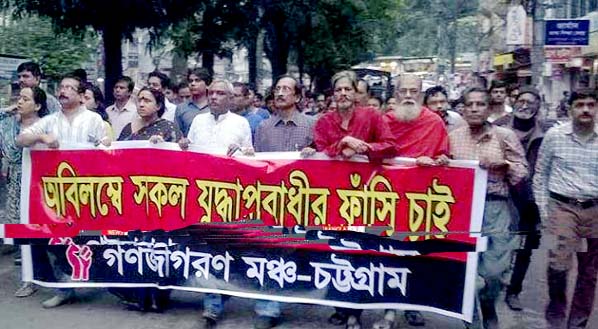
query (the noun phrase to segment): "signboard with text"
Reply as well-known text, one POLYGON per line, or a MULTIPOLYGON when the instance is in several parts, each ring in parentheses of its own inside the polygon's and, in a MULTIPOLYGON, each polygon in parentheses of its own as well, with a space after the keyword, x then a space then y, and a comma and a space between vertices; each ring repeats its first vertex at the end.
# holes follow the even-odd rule
POLYGON ((584 19, 556 19, 554 20, 546 20, 545 37, 545 46, 588 46, 589 42, 589 36, 590 20, 584 19))

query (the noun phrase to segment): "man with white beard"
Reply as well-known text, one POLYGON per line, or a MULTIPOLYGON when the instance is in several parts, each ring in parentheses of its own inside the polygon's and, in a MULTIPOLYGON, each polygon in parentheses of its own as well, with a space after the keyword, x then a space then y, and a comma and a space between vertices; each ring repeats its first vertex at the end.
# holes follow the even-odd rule
POLYGON ((419 165, 439 165, 446 164, 448 159, 449 145, 448 134, 442 118, 423 105, 422 82, 420 78, 414 75, 403 75, 398 79, 395 91, 396 105, 392 105, 384 118, 396 140, 396 146, 397 156, 404 157, 416 158, 419 165))

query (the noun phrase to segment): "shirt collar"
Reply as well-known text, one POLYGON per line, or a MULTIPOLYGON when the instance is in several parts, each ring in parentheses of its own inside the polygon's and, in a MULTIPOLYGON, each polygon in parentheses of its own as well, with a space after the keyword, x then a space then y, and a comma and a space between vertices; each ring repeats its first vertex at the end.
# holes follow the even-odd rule
POLYGON ((221 122, 227 118, 229 116, 230 112, 231 111, 227 111, 227 112, 217 115, 211 112, 209 114, 212 119, 216 122, 221 122))
POLYGON ((296 110, 293 110, 293 113, 289 119, 285 122, 283 118, 280 115, 276 114, 274 116, 274 126, 283 125, 289 125, 289 123, 293 123, 295 126, 299 126, 303 125, 305 121, 304 118, 301 113, 296 110))
MULTIPOLYGON (((564 133, 568 135, 573 135, 574 133, 573 128, 573 124, 570 120, 570 122, 568 122, 563 125, 564 133)), ((598 135, 598 124, 595 123, 594 128, 594 135, 598 135)))

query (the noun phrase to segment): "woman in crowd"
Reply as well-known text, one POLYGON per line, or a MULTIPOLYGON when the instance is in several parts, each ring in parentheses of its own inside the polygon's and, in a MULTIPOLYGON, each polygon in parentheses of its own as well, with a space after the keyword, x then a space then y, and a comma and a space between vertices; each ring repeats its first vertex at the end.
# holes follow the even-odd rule
POLYGON ((144 87, 138 94, 137 103, 138 117, 124 127, 118 139, 119 141, 136 140, 149 140, 155 143, 160 142, 178 142, 182 137, 181 131, 171 122, 161 118, 165 110, 164 93, 144 87))
MULTIPOLYGON (((166 142, 176 142, 182 138, 182 133, 172 122, 161 118, 166 109, 165 104, 165 95, 160 91, 153 90, 146 87, 138 92, 137 103, 137 109, 139 117, 135 119, 124 127, 118 139, 119 141, 142 140, 148 140, 153 143, 166 142)), ((130 308, 135 310, 159 312, 163 310, 167 303, 169 298, 169 290, 162 290, 154 288, 116 288, 109 291, 121 298, 123 304, 130 308)))
MULTIPOLYGON (((0 110, 0 147, 3 157, 7 160, 8 168, 7 198, 6 203, 7 212, 6 217, 7 223, 20 223, 20 199, 21 177, 22 149, 16 145, 16 137, 19 135, 20 131, 36 122, 48 113, 46 101, 46 94, 40 87, 33 87, 31 88, 23 88, 20 92, 16 107, 12 106, 6 109, 0 110)), ((34 293, 36 289, 31 282, 26 282, 15 293, 15 297, 26 297, 34 293)), ((15 259, 16 263, 20 262, 20 254, 15 259)))
POLYGON ((113 131, 110 125, 108 116, 104 102, 104 97, 102 92, 100 88, 90 83, 85 83, 84 104, 88 110, 98 113, 104 121, 106 130, 111 140, 115 140, 112 131, 113 131))

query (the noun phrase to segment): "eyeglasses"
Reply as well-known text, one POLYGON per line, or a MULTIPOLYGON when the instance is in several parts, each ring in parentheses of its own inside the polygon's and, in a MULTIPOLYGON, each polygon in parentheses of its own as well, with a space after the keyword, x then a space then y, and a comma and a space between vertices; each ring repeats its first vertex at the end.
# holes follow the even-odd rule
POLYGON ((57 88, 60 90, 64 90, 77 91, 77 88, 75 86, 69 85, 62 85, 62 84, 57 88))

